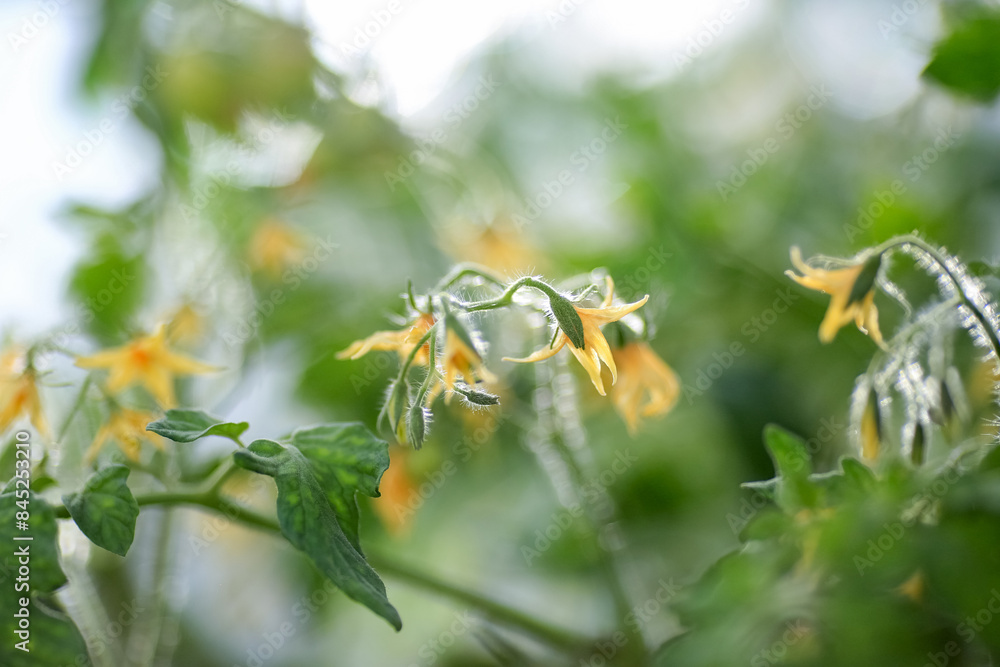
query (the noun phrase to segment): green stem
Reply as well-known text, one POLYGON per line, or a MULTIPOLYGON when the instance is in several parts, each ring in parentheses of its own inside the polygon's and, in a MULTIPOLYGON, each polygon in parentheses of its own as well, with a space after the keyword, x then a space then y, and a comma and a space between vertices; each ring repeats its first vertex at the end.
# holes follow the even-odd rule
POLYGON ((452 299, 453 303, 467 312, 473 312, 496 309, 508 306, 513 302, 513 298, 517 291, 524 287, 531 287, 540 291, 550 298, 564 298, 551 286, 544 282, 528 276, 519 279, 508 286, 502 294, 494 299, 477 302, 465 303, 452 299))
MULTIPOLYGON (((417 587, 472 606, 496 621, 526 633, 556 648, 568 651, 587 645, 592 639, 550 624, 531 615, 480 594, 446 582, 383 557, 369 555, 369 560, 388 575, 417 587)), ((218 495, 202 491, 149 492, 135 497, 139 506, 162 505, 191 505, 214 511, 242 524, 272 533, 281 533, 281 528, 276 519, 218 495)), ((55 517, 69 520, 70 514, 64 504, 54 506, 55 517)))
POLYGON ((477 593, 449 583, 432 575, 417 570, 398 562, 387 560, 383 556, 369 555, 369 561, 378 571, 419 588, 474 607, 496 621, 528 633, 559 649, 573 651, 590 643, 592 639, 548 623, 531 615, 477 593))
POLYGON ((57 433, 57 442, 62 443, 74 418, 83 406, 85 402, 87 393, 93 380, 92 373, 88 373, 85 378, 81 386, 74 403, 69 412, 66 416, 57 433))

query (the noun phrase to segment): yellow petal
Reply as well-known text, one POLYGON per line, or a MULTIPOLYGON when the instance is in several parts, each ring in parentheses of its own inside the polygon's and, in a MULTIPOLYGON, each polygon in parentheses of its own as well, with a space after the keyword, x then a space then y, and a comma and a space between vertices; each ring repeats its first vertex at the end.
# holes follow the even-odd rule
POLYGON ((557 341, 555 345, 551 347, 545 347, 524 358, 515 358, 505 357, 501 360, 505 361, 519 363, 530 363, 540 361, 551 358, 565 346, 568 340, 565 334, 560 333, 557 341))

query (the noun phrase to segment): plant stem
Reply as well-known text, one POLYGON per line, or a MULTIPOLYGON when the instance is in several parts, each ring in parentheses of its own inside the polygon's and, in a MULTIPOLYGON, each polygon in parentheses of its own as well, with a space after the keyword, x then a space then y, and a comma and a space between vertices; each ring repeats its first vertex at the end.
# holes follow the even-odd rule
POLYGON ((547 297, 564 298, 555 289, 546 283, 526 275, 508 286, 502 294, 494 299, 477 302, 467 303, 460 302, 452 298, 453 303, 467 312, 474 312, 495 309, 508 306, 513 302, 513 298, 517 291, 524 287, 531 287, 543 292, 547 297))
POLYGON ((587 645, 589 638, 558 627, 514 608, 486 597, 478 593, 457 586, 429 574, 419 571, 401 563, 385 559, 383 556, 369 555, 369 560, 376 569, 389 576, 450 599, 469 604, 498 622, 526 632, 557 648, 570 651, 587 645))
MULTIPOLYGON (((498 622, 521 631, 546 643, 555 648, 568 651, 588 644, 592 639, 558 627, 515 608, 477 593, 446 582, 381 556, 368 556, 369 561, 388 575, 417 587, 469 605, 498 622)), ((276 519, 223 497, 216 492, 195 491, 150 492, 136 496, 139 506, 158 505, 192 505, 211 510, 248 526, 272 533, 281 533, 281 528, 276 519)), ((65 505, 58 505, 53 508, 57 518, 66 519, 71 517, 65 505)))
POLYGON ((933 259, 941 268, 955 286, 962 303, 969 309, 982 326, 987 336, 998 364, 1000 364, 1000 333, 994 327, 993 323, 980 306, 971 300, 964 290, 962 283, 949 267, 947 259, 942 255, 940 250, 915 235, 903 235, 890 240, 878 247, 883 251, 893 247, 909 245, 918 249, 933 259))
POLYGON ((84 405, 87 393, 92 382, 92 373, 88 373, 82 383, 74 403, 69 412, 64 419, 57 433, 57 442, 61 443, 66 435, 71 424, 76 415, 84 405))

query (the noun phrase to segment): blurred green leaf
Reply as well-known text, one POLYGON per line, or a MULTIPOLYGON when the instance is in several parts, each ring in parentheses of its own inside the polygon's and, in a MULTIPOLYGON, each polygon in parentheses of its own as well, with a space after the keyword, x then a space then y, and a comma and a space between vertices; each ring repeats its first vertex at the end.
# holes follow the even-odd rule
POLYGON ((283 445, 270 440, 256 440, 245 450, 238 450, 234 454, 237 464, 248 470, 273 477, 278 487, 277 512, 282 532, 291 543, 310 557, 320 570, 351 598, 363 604, 386 620, 398 630, 403 626, 397 611, 387 599, 384 585, 376 573, 346 536, 308 458, 295 445, 283 445))
POLYGON ((62 496, 65 506, 80 529, 94 544, 121 556, 125 556, 134 539, 136 521, 139 514, 139 506, 126 483, 130 470, 126 465, 114 464, 96 471, 86 482, 82 491, 62 496))
POLYGON ((991 101, 1000 91, 1000 14, 990 13, 980 15, 962 23, 951 34, 936 45, 932 59, 924 71, 924 76, 945 86, 953 92, 985 102, 991 101))
POLYGON ((141 302, 144 293, 145 277, 145 262, 142 255, 125 251, 118 239, 110 234, 105 234, 98 239, 92 255, 83 259, 74 270, 69 286, 70 292, 82 306, 79 319, 83 326, 102 341, 110 341, 118 338, 128 326, 130 319, 141 302))
POLYGON ((146 430, 151 431, 176 442, 183 443, 190 443, 203 437, 215 435, 228 438, 240 445, 239 437, 249 428, 248 422, 226 422, 199 410, 191 409, 169 409, 162 418, 148 424, 146 430))

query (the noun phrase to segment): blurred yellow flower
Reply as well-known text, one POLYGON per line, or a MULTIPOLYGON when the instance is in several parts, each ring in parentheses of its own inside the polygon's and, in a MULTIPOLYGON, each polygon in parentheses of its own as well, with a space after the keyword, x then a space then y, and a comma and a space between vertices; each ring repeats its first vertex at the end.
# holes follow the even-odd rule
POLYGON ((109 368, 110 375, 107 387, 110 392, 116 393, 134 384, 142 384, 163 408, 174 407, 176 402, 173 383, 175 375, 202 374, 219 369, 173 351, 168 346, 166 336, 166 326, 161 323, 153 334, 136 338, 123 346, 98 352, 93 355, 77 358, 76 366, 89 369, 109 368))
POLYGON ((869 335, 877 344, 882 345, 883 340, 878 323, 878 312, 874 302, 876 277, 882 258, 878 255, 867 260, 841 269, 828 270, 811 267, 803 261, 798 247, 791 247, 791 262, 802 275, 797 275, 789 269, 785 274, 804 287, 831 295, 831 301, 819 331, 819 339, 825 343, 832 341, 839 329, 854 320, 859 330, 869 335))
MULTIPOLYGON (((378 331, 366 338, 355 341, 345 349, 336 354, 336 358, 356 360, 373 350, 396 350, 401 359, 405 359, 419 340, 428 332, 435 322, 433 315, 422 312, 407 328, 396 331, 378 331)), ((429 349, 426 343, 415 355, 413 363, 419 365, 426 365, 429 349)))
POLYGON ((274 219, 268 219, 258 224, 250 240, 248 250, 248 258, 251 268, 267 273, 273 277, 280 277, 287 268, 302 260, 305 254, 305 242, 301 234, 289 225, 274 219))
POLYGON ((452 223, 440 235, 440 246, 458 261, 479 264, 505 275, 517 275, 540 270, 542 263, 541 255, 526 241, 524 234, 511 223, 503 219, 484 226, 462 223, 452 223))
POLYGON ((414 510, 409 506, 410 499, 415 495, 416 485, 412 478, 407 465, 408 457, 408 448, 394 446, 391 450, 390 464, 382 477, 379 485, 380 497, 373 499, 373 507, 389 531, 394 534, 399 534, 409 527, 414 510))
POLYGON ((608 343, 600 329, 601 326, 617 321, 644 305, 648 299, 648 295, 639 301, 619 306, 612 306, 614 285, 612 280, 609 276, 606 280, 607 286, 607 294, 601 308, 584 308, 574 307, 583 325, 584 346, 580 348, 576 347, 565 333, 560 331, 554 345, 537 351, 528 357, 520 359, 504 358, 504 360, 519 363, 529 363, 547 359, 555 355, 568 343, 571 351, 587 372, 596 389, 602 396, 606 395, 601 374, 601 363, 608 367, 612 375, 612 386, 617 382, 617 368, 608 343))
POLYGON ((139 461, 141 449, 141 442, 145 440, 162 450, 164 446, 163 439, 159 436, 145 430, 147 425, 156 418, 152 413, 125 408, 114 408, 108 419, 99 429, 85 456, 85 462, 91 464, 106 442, 110 439, 114 439, 125 454, 132 461, 139 461))
POLYGON ((630 433, 635 434, 640 422, 640 417, 648 418, 665 415, 675 406, 680 393, 680 385, 675 373, 652 349, 646 342, 634 341, 613 350, 613 357, 620 373, 619 381, 612 390, 611 397, 616 409, 626 423, 630 433))
POLYGON ((191 344, 197 342, 202 336, 204 329, 204 317, 189 303, 185 303, 174 312, 167 323, 167 337, 171 341, 183 344, 191 344))
POLYGON ((860 426, 860 438, 862 450, 862 458, 867 461, 872 462, 876 459, 880 451, 881 443, 881 427, 879 422, 878 405, 878 399, 873 391, 862 415, 860 426))
POLYGON ((4 432, 17 418, 23 415, 28 417, 35 428, 43 437, 49 437, 50 430, 42 412, 37 385, 37 373, 32 367, 18 368, 24 364, 23 350, 15 349, 0 355, 0 433, 4 432))

